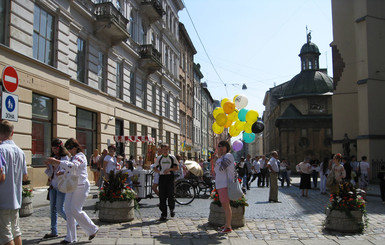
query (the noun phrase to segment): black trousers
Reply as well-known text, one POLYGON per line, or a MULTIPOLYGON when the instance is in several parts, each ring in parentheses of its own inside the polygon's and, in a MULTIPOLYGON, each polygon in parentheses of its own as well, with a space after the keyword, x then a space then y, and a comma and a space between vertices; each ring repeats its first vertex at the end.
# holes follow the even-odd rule
POLYGON ((161 211, 161 216, 163 217, 167 217, 167 203, 170 210, 170 211, 174 211, 175 206, 174 191, 174 176, 172 175, 160 175, 159 178, 159 197, 160 203, 159 207, 161 211))

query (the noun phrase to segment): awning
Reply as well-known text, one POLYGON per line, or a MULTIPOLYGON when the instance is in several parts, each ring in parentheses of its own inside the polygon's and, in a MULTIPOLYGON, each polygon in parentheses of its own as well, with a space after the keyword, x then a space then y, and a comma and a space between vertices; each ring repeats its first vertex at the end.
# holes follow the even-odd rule
POLYGON ((151 143, 155 143, 155 138, 148 136, 114 136, 114 140, 117 142, 125 143, 126 142, 142 142, 142 143, 146 142, 151 143))

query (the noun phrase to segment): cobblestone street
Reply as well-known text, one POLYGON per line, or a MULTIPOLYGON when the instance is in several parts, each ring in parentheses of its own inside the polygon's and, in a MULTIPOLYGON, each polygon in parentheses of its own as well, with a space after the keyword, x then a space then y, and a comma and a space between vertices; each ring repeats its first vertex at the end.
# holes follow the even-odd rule
MULTIPOLYGON (((176 216, 163 223, 157 221, 160 214, 157 204, 157 199, 145 199, 140 201, 140 210, 135 212, 137 219, 131 222, 118 224, 99 223, 98 218, 98 213, 94 211, 97 199, 93 198, 98 191, 93 188, 84 209, 100 228, 98 235, 91 244, 225 244, 288 244, 336 244, 385 244, 385 221, 384 217, 385 207, 377 195, 368 196, 367 212, 369 219, 369 225, 363 234, 344 234, 325 231, 322 225, 325 218, 324 210, 328 202, 328 195, 320 195, 318 190, 309 190, 309 197, 301 197, 299 188, 295 186, 279 188, 279 199, 283 203, 267 203, 269 188, 258 188, 253 185, 247 196, 249 205, 246 209, 246 226, 236 229, 228 235, 222 235, 217 232, 216 227, 211 227, 207 222, 210 198, 196 198, 190 205, 184 206, 176 205, 176 216)), ((66 232, 65 221, 59 218, 59 231, 61 237, 51 240, 42 240, 43 235, 49 232, 50 225, 49 208, 40 199, 40 204, 36 205, 32 216, 21 218, 22 236, 24 244, 55 244, 62 240, 66 232)), ((89 243, 83 231, 78 229, 79 244, 89 243)), ((35 199, 45 194, 36 191, 35 199)), ((373 187, 372 192, 378 191, 373 187)), ((299 181, 293 178, 294 182, 299 181)))

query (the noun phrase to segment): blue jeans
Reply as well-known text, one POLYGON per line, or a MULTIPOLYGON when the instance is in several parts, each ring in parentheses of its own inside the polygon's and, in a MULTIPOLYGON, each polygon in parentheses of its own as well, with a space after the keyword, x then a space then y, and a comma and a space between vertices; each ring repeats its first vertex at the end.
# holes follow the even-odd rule
POLYGON ((57 220, 58 214, 66 220, 66 215, 64 210, 64 206, 65 194, 54 188, 50 188, 49 197, 50 197, 50 201, 51 221, 51 233, 56 235, 58 234, 57 229, 57 220))

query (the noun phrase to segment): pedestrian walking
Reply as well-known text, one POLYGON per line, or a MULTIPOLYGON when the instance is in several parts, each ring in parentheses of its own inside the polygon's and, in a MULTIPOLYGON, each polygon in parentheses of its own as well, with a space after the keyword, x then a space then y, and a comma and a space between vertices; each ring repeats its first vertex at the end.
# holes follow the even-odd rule
POLYGON ((329 173, 328 163, 329 159, 330 158, 325 157, 321 163, 320 166, 320 173, 319 171, 320 178, 320 193, 322 194, 326 194, 326 183, 327 177, 329 173))
POLYGON ((79 142, 75 138, 71 138, 66 141, 64 147, 71 153, 72 157, 70 161, 62 160, 61 161, 54 158, 48 158, 46 162, 60 167, 64 169, 69 168, 75 168, 74 174, 78 176, 78 184, 76 190, 73 192, 66 194, 65 203, 65 211, 67 218, 67 234, 64 240, 59 243, 64 244, 72 243, 77 241, 76 221, 79 224, 91 241, 95 237, 98 230, 98 228, 89 217, 82 209, 90 190, 90 184, 88 180, 87 165, 87 159, 81 150, 79 142))
POLYGON ((368 162, 367 161, 367 157, 362 155, 361 160, 358 165, 358 169, 357 172, 360 173, 359 180, 359 188, 365 191, 366 192, 362 193, 363 198, 366 199, 366 194, 369 181, 369 174, 370 166, 368 162))
POLYGON ((246 167, 247 165, 246 181, 246 186, 247 190, 250 190, 250 186, 249 183, 251 179, 252 173, 253 175, 252 166, 252 162, 251 155, 249 154, 247 154, 245 161, 246 167))
POLYGON ((317 159, 315 159, 311 161, 312 170, 311 175, 311 176, 313 183, 313 187, 316 188, 317 188, 318 177, 319 173, 319 160, 317 159))
POLYGON ((173 217, 175 216, 175 210, 174 212, 175 207, 174 190, 174 171, 178 171, 179 167, 178 162, 174 155, 169 154, 169 144, 162 143, 160 147, 161 155, 157 157, 156 161, 154 165, 154 171, 159 174, 159 199, 160 203, 159 206, 161 213, 160 221, 164 221, 167 220, 167 204, 170 211, 170 216, 173 217))
POLYGON ((339 186, 343 181, 343 180, 346 176, 346 172, 344 168, 341 164, 342 159, 342 155, 339 153, 338 153, 334 155, 333 160, 333 166, 331 171, 334 173, 335 183, 330 190, 329 190, 331 194, 334 194, 338 192, 339 190, 339 186))
MULTIPOLYGON (((60 166, 52 164, 48 164, 45 172, 48 177, 49 185, 49 197, 50 205, 51 227, 51 233, 45 234, 44 238, 52 238, 58 236, 57 223, 58 213, 65 221, 66 219, 65 211, 64 209, 65 193, 59 191, 58 186, 58 177, 57 173, 63 171, 60 166)), ((55 159, 69 161, 71 155, 64 146, 64 145, 60 139, 54 139, 51 144, 52 157, 57 158, 55 159)))
POLYGON ((260 169, 259 158, 260 157, 256 156, 252 164, 251 171, 252 169, 252 179, 250 181, 249 186, 251 186, 252 182, 253 182, 258 178, 257 182, 257 186, 259 181, 260 175, 260 169))
POLYGON ((278 162, 278 153, 275 151, 273 151, 271 155, 273 155, 272 156, 267 165, 267 167, 270 173, 270 187, 269 198, 269 202, 275 202, 277 203, 281 201, 278 201, 278 175, 279 171, 278 162))
POLYGON ((14 127, 12 123, 7 120, 2 120, 0 123, 0 140, 2 143, 0 146, 0 164, 1 168, 0 197, 0 244, 22 244, 21 231, 19 225, 19 209, 21 208, 22 198, 22 180, 26 181, 28 178, 26 160, 24 152, 12 141, 14 127))
POLYGON ((287 188, 288 187, 290 187, 290 178, 288 174, 289 165, 286 159, 284 158, 283 158, 279 165, 280 169, 281 179, 281 187, 284 187, 284 182, 286 181, 287 188))
POLYGON ((215 173, 215 185, 218 192, 219 198, 225 214, 225 226, 220 227, 221 233, 230 233, 232 230, 231 224, 232 216, 232 212, 230 204, 230 200, 228 194, 228 182, 234 180, 235 166, 234 158, 230 151, 230 144, 226 141, 220 141, 214 153, 213 160, 215 163, 214 169, 215 173))
MULTIPOLYGON (((268 181, 264 178, 266 177, 266 169, 267 171, 266 162, 266 156, 264 155, 263 154, 259 160, 260 172, 260 178, 258 178, 258 187, 264 187, 265 185, 265 180, 268 181)), ((268 186, 268 182, 267 184, 266 182, 267 186, 268 186)))
POLYGON ((106 157, 108 153, 107 149, 104 149, 102 152, 102 153, 99 158, 98 163, 99 173, 99 177, 97 185, 100 191, 101 187, 102 188, 104 180, 105 175, 104 172, 104 161, 105 155, 106 157))
POLYGON ((114 144, 112 144, 108 146, 108 153, 104 158, 103 162, 103 166, 105 177, 108 181, 109 175, 111 171, 115 173, 115 172, 117 169, 117 164, 118 166, 116 155, 115 157, 116 147, 114 144))
POLYGON ((93 153, 90 158, 90 169, 93 173, 94 180, 96 187, 98 184, 99 177, 100 171, 100 167, 98 167, 99 157, 100 159, 99 151, 98 149, 94 149, 93 153))
POLYGON ((242 180, 242 189, 245 194, 246 194, 247 184, 247 175, 248 171, 247 166, 245 162, 245 158, 241 156, 240 161, 236 166, 236 169, 238 173, 239 178, 242 180))
POLYGON ((377 177, 379 180, 380 191, 381 195, 382 203, 385 204, 385 166, 381 166, 380 172, 378 173, 377 177))
POLYGON ((300 163, 296 166, 296 170, 301 174, 300 181, 300 187, 302 194, 303 197, 308 197, 308 190, 311 189, 311 179, 312 167, 310 164, 310 159, 309 157, 305 157, 304 161, 300 163))

